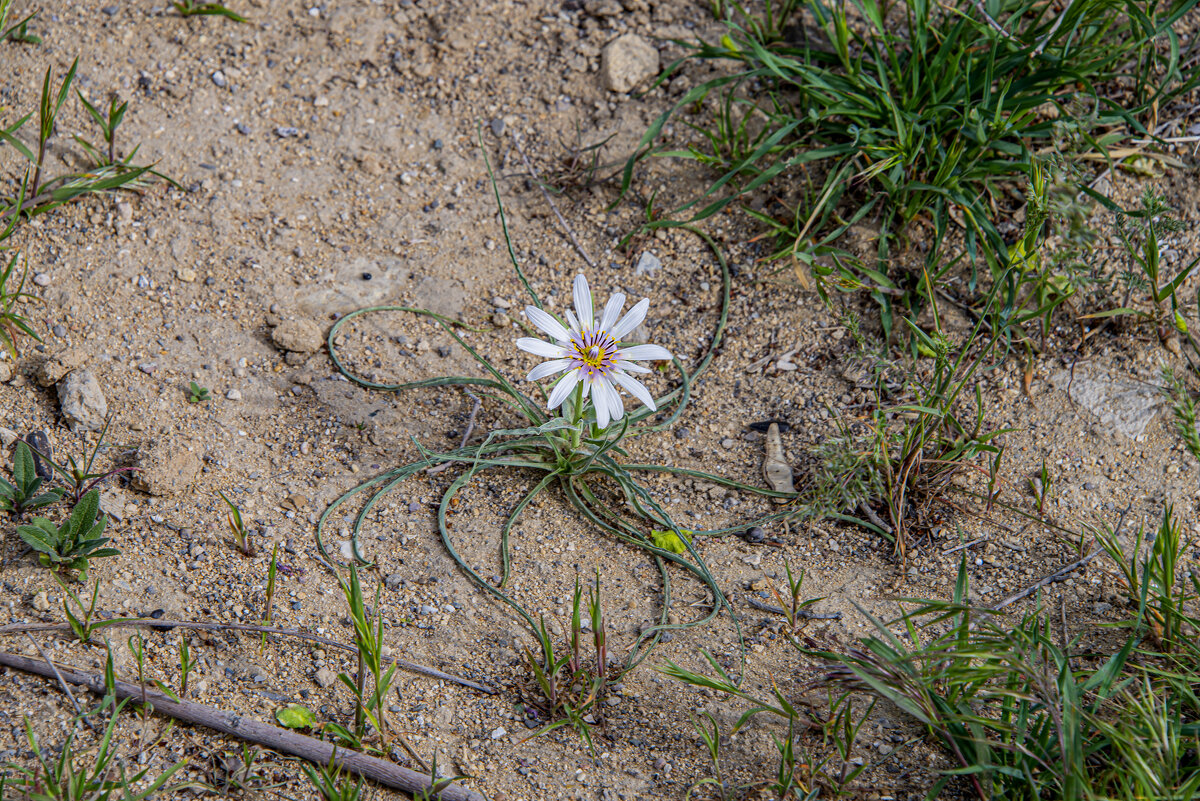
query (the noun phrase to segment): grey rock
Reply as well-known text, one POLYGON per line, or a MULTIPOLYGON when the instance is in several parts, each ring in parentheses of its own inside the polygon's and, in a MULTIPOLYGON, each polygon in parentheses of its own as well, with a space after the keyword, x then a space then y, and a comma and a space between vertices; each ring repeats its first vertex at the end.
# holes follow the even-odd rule
POLYGON ((61 413, 72 431, 98 431, 102 429, 108 413, 107 403, 99 383, 90 371, 80 369, 68 373, 58 385, 61 413))
POLYGON ((281 350, 300 353, 313 353, 320 349, 324 342, 324 337, 320 328, 312 321, 301 319, 283 321, 271 331, 271 339, 281 350))
POLYGON ((605 46, 601 54, 601 73, 605 88, 612 92, 627 93, 655 76, 659 70, 659 53, 651 43, 637 34, 627 33, 618 37, 605 46))
POLYGON ((651 252, 645 251, 640 257, 635 267, 635 276, 645 275, 653 278, 662 266, 661 260, 651 252))
POLYGON ((34 276, 33 282, 40 287, 48 287, 51 283, 51 277, 47 274, 43 273, 39 273, 34 276))
POLYGON ((234 401, 238 401, 242 400, 242 395, 240 391, 236 389, 230 389, 225 396, 227 400, 234 401))
POLYGON ((326 667, 318 670, 314 676, 314 680, 319 687, 326 688, 334 684, 337 679, 336 675, 333 671, 326 667))
POLYGON ((404 581, 403 575, 398 573, 388 574, 385 580, 385 585, 390 589, 398 589, 404 581))
POLYGON ((212 80, 215 85, 221 88, 225 88, 227 85, 227 80, 225 75, 221 70, 217 70, 212 75, 212 80))
POLYGON ((37 374, 37 383, 43 387, 49 387, 57 383, 70 372, 84 366, 87 361, 87 355, 84 351, 74 348, 66 348, 51 355, 39 368, 37 374))
POLYGON ((1071 399, 1098 417, 1102 425, 1131 439, 1144 434, 1162 402, 1162 396, 1155 386, 1111 375, 1100 368, 1084 365, 1075 369, 1073 377, 1070 370, 1062 370, 1050 376, 1050 383, 1056 388, 1067 392, 1071 399))
POLYGON ((118 521, 124 520, 125 494, 121 489, 114 487, 109 487, 101 492, 99 500, 101 511, 108 516, 118 521))
POLYGON ((7 382, 13 377, 14 371, 13 365, 9 362, 5 360, 0 360, 0 382, 7 382))
POLYGON ((19 434, 15 431, 6 427, 0 427, 0 445, 5 449, 12 447, 19 438, 19 434))
POLYGON ((490 121, 489 126, 494 136, 499 137, 503 135, 506 129, 506 122, 501 118, 495 118, 490 121))

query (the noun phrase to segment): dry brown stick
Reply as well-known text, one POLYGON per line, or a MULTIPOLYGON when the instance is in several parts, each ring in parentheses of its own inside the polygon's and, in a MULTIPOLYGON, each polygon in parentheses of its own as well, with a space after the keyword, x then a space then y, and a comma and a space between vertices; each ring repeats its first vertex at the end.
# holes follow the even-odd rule
POLYGON ((88 717, 83 716, 82 710, 67 683, 45 651, 41 644, 27 632, 26 637, 35 647, 45 662, 51 669, 60 686, 69 699, 77 717, 80 717, 89 729, 95 730, 95 726, 88 717))
POLYGON ((514 131, 512 138, 514 145, 524 164, 533 178, 534 182, 539 188, 548 204, 551 208, 570 241, 591 269, 596 270, 596 264, 581 245, 542 182, 531 162, 521 146, 519 134, 514 131))
MULTIPOLYGON (((1032 594, 1043 586, 1062 580, 1069 574, 1079 568, 1087 565, 1097 557, 1106 551, 1098 545, 1093 551, 1086 556, 1046 576, 1020 592, 1006 598, 989 608, 993 610, 1000 610, 1032 594)), ((1128 514, 1132 508, 1132 503, 1122 511, 1113 533, 1114 539, 1120 531, 1128 514)))
MULTIPOLYGON (((189 701, 177 701, 160 692, 147 689, 145 695, 153 710, 185 723, 202 726, 242 740, 260 745, 280 753, 301 758, 320 766, 328 765, 331 761, 343 769, 391 788, 414 794, 431 790, 431 780, 420 773, 369 755, 336 747, 332 744, 251 718, 189 701)), ((74 684, 86 687, 99 696, 107 693, 103 676, 66 669, 61 672, 36 660, 0 651, 0 665, 52 679, 56 674, 74 684)), ((467 788, 452 784, 436 795, 443 801, 487 801, 483 795, 467 788)), ((139 705, 144 691, 138 685, 117 680, 113 689, 118 699, 129 699, 139 705)))
POLYGON ((1032 594, 1040 588, 1064 579, 1072 572, 1088 564, 1104 552, 1103 548, 1096 547, 1089 555, 1058 570, 1046 576, 1025 589, 1004 599, 990 608, 994 610, 1000 610, 1032 594))
POLYGON ((949 554, 964 549, 969 548, 977 544, 989 541, 989 536, 985 536, 953 547, 940 552, 944 555, 949 554))
MULTIPOLYGON (((97 622, 95 628, 114 626, 119 627, 134 627, 161 630, 176 628, 211 631, 224 631, 228 630, 275 634, 311 641, 346 652, 357 654, 357 649, 353 646, 328 638, 298 630, 248 624, 224 623, 205 623, 159 619, 128 618, 97 622)), ((403 669, 433 678, 451 682, 488 694, 496 694, 495 690, 463 678, 429 667, 394 657, 383 657, 403 669)), ((0 635, 45 631, 72 631, 68 624, 43 623, 39 624, 12 624, 0 627, 0 635)))

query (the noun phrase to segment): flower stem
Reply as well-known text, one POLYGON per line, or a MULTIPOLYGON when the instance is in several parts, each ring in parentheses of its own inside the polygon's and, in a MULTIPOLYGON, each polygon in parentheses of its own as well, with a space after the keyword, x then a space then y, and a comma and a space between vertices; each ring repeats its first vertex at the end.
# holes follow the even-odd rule
POLYGON ((581 380, 576 386, 574 394, 574 411, 572 423, 571 440, 571 449, 573 453, 579 448, 581 437, 581 433, 580 426, 583 415, 583 381, 581 380))

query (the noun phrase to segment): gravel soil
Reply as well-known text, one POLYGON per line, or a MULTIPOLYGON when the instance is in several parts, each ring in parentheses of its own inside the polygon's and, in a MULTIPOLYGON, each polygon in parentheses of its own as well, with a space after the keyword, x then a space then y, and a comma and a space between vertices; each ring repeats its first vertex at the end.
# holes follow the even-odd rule
MULTIPOLYGON (((721 268, 703 241, 684 231, 636 237, 624 251, 616 244, 645 214, 635 196, 620 202, 613 182, 572 190, 555 201, 596 268, 587 268, 525 168, 518 146, 544 176, 573 171, 573 148, 604 141, 602 165, 627 154, 649 123, 711 68, 695 68, 643 95, 608 90, 604 45, 630 32, 656 44, 662 65, 680 54, 669 39, 720 35, 703 4, 646 0, 487 2, 392 0, 319 4, 237 0, 250 25, 215 17, 184 18, 151 0, 66 4, 40 11, 36 47, 1 43, 0 122, 34 111, 46 67, 59 76, 79 57, 78 89, 96 105, 115 95, 130 102, 117 146, 176 180, 137 193, 80 200, 22 225, 13 241, 27 256, 38 302, 24 304, 45 344, 26 348, 0 391, 0 425, 17 434, 45 430, 57 456, 81 458, 98 440, 59 405, 65 374, 85 368, 96 380, 113 420, 99 464, 140 467, 103 485, 116 556, 93 564, 103 613, 229 623, 261 621, 272 544, 280 545, 274 622, 347 642, 352 634, 336 579, 318 552, 314 523, 330 502, 377 473, 460 443, 475 401, 459 387, 381 393, 347 382, 333 366, 323 337, 337 318, 364 306, 390 304, 430 309, 473 326, 462 337, 509 377, 520 381, 537 360, 514 347, 526 298, 509 261, 482 155, 495 165, 517 256, 551 311, 568 307, 572 277, 585 268, 598 297, 617 291, 653 302, 645 333, 691 365, 705 352, 720 310, 721 268), (257 554, 247 557, 230 545, 221 490, 242 508, 257 554), (211 390, 211 400, 189 403, 191 381, 211 390)), ((690 720, 707 709, 728 732, 747 705, 677 684, 652 669, 668 661, 707 672, 702 648, 735 669, 740 662, 739 631, 730 616, 676 633, 624 679, 597 716, 595 754, 567 727, 535 739, 522 704, 536 696, 523 653, 534 641, 513 611, 487 597, 455 567, 438 537, 435 510, 453 471, 411 478, 376 507, 361 537, 393 654, 495 687, 491 696, 401 671, 388 714, 413 751, 392 750, 392 759, 420 771, 432 760, 496 800, 682 798, 690 784, 713 774, 690 720)), ((1044 462, 1054 479, 1046 514, 1068 531, 1115 521, 1128 505, 1125 532, 1156 524, 1166 501, 1197 537, 1197 462, 1183 449, 1158 389, 1160 364, 1187 365, 1148 329, 1103 333, 1080 348, 1073 328, 1052 331, 1026 391, 1023 365, 1014 358, 980 374, 988 427, 1007 428, 1001 500, 1031 509, 1029 482, 1044 462)), ((947 597, 965 553, 975 600, 991 604, 1078 558, 1089 536, 1065 536, 1001 509, 979 517, 975 500, 957 494, 955 504, 931 507, 903 560, 876 533, 832 523, 778 525, 755 537, 706 538, 698 547, 739 614, 748 689, 797 691, 820 674, 782 638, 782 618, 748 606, 747 598, 771 604, 786 561, 805 570, 804 594, 841 619, 811 621, 802 633, 821 648, 847 648, 871 629, 858 607, 888 618, 900 597, 947 597)), ((779 279, 743 215, 728 215, 707 226, 728 253, 734 277, 726 338, 675 428, 629 442, 630 459, 702 469, 762 487, 763 422, 786 421, 782 445, 803 482, 813 448, 836 433, 835 415, 853 423, 866 400, 854 339, 817 297, 779 279)), ((612 652, 622 657, 662 608, 662 584, 650 558, 590 527, 556 491, 530 505, 513 531, 513 578, 506 590, 562 638, 575 582, 600 575, 612 652)), ((351 696, 332 676, 355 667, 346 655, 294 639, 195 631, 191 699, 268 720, 286 703, 306 703, 321 721, 351 722, 351 696)), ((296 764, 264 752, 244 774, 239 743, 207 732, 129 716, 119 729, 120 754, 156 773, 186 755, 185 775, 245 797, 313 797, 296 764)), ((339 333, 340 354, 357 374, 383 383, 483 371, 433 322, 398 311, 351 320, 339 333)), ((864 799, 922 797, 944 761, 897 710, 880 709, 864 728, 858 756, 874 766, 855 785, 864 799)), ((462 557, 486 577, 498 573, 499 526, 536 478, 520 471, 488 472, 461 495, 450 529, 462 557)), ((59 745, 72 710, 54 683, 10 672, 0 675, 0 759, 29 763, 22 715, 45 743, 59 745)), ((0 623, 62 621, 62 591, 3 521, 0 623)), ((775 508, 751 495, 665 475, 645 482, 681 524, 694 529, 736 526, 775 508)), ((1121 617, 1115 572, 1100 559, 1043 593, 1074 636, 1121 617)), ((745 784, 773 776, 781 727, 764 717, 725 741, 724 779, 745 784)), ((1153 180, 1189 222, 1200 218, 1193 166, 1154 179, 1119 173, 1108 179, 1115 198, 1129 203, 1153 180)), ((638 172, 635 190, 668 205, 697 191, 707 176, 686 165, 661 163, 638 172)), ((181 630, 145 633, 146 676, 177 687, 181 630)), ((51 173, 80 162, 69 133, 92 137, 80 104, 68 101, 50 149, 51 173)), ((707 615, 709 595, 681 573, 673 582, 672 621, 685 622, 707 615)), ((104 651, 63 637, 40 640, 57 661, 101 671, 104 651)), ((488 396, 476 416, 476 434, 519 423, 488 396)), ((335 558, 348 550, 352 510, 331 519, 325 543, 335 558)), ((126 630, 110 632, 117 672, 137 677, 126 630)), ((1200 253, 1192 228, 1170 241, 1182 264, 1200 253)), ((978 463, 958 483, 983 492, 987 467, 978 463)), ((10 188, 21 167, 10 147, 0 165, 10 188)), ((27 638, 7 637, 2 648, 36 655, 27 638)), ((677 380, 668 370, 650 382, 658 395, 677 380)))

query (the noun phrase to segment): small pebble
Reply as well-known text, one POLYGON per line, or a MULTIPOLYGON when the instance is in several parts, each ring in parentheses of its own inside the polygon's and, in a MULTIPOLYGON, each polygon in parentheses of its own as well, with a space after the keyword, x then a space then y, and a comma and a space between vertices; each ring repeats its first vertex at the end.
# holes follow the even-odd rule
POLYGON ((763 528, 758 526, 754 526, 744 531, 742 536, 745 541, 751 544, 759 544, 765 541, 765 532, 763 528))
POLYGON ((225 88, 227 85, 226 75, 220 70, 216 70, 211 76, 213 83, 220 88, 225 88))
POLYGON ((235 128, 239 134, 246 135, 250 135, 252 129, 247 124, 243 123, 236 123, 235 128))
POLYGON ((297 137, 300 133, 298 128, 291 126, 278 126, 275 131, 276 135, 281 138, 286 138, 297 137))
POLYGON ((227 400, 234 401, 238 401, 242 400, 242 395, 239 390, 235 389, 230 389, 225 396, 227 400))
POLYGON ((35 275, 33 280, 36 285, 40 287, 48 287, 51 283, 51 279, 49 275, 44 273, 39 273, 35 275))

